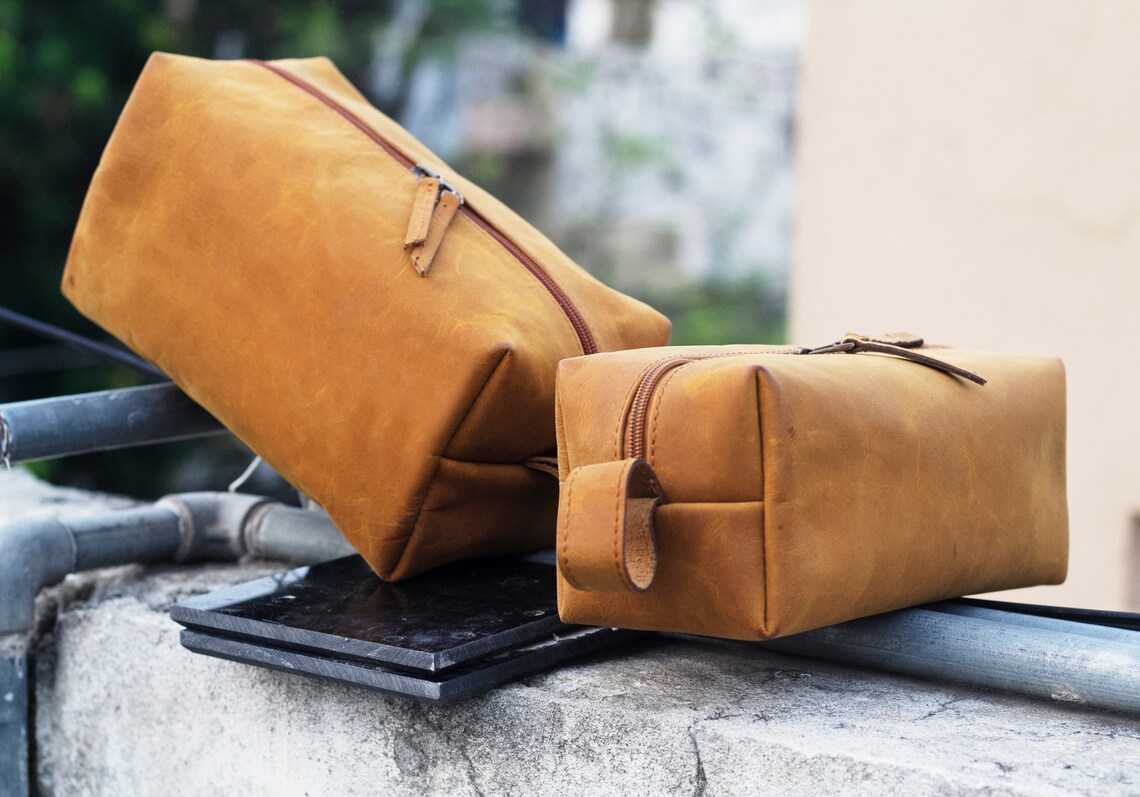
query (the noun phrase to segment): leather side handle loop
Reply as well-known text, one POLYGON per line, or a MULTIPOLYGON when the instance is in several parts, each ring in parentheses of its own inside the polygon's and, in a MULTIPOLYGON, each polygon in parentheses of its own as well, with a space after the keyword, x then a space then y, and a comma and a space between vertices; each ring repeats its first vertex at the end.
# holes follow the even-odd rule
POLYGON ((575 468, 562 486, 559 505, 557 550, 560 573, 572 587, 585 591, 606 592, 630 591, 640 593, 650 588, 656 573, 657 555, 653 521, 657 506, 667 500, 651 467, 643 459, 626 459, 575 468))

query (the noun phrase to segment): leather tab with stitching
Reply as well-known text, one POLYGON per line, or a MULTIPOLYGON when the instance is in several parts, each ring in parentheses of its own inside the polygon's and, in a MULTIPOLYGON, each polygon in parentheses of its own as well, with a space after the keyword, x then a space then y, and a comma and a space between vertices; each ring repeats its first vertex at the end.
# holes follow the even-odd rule
POLYGON ((426 277, 437 252, 442 242, 444 235, 462 204, 462 199, 458 194, 448 191, 443 191, 430 218, 430 230, 424 243, 412 252, 412 262, 420 276, 426 277))
POLYGON ((404 249, 422 245, 427 239, 437 198, 440 190, 440 179, 428 176, 421 176, 418 182, 408 227, 403 244, 404 249))
POLYGON ((656 574, 657 554, 653 520, 656 507, 667 500, 650 465, 642 459, 625 459, 575 468, 562 486, 558 518, 557 555, 560 572, 570 585, 580 590, 600 592, 643 592, 649 588, 656 574))
POLYGON ((895 333, 877 338, 873 338, 850 332, 838 341, 821 347, 800 349, 795 353, 808 355, 844 353, 853 354, 865 353, 886 354, 914 362, 956 377, 962 378, 983 386, 988 382, 985 378, 973 372, 916 351, 924 346, 923 338, 904 333, 895 333))

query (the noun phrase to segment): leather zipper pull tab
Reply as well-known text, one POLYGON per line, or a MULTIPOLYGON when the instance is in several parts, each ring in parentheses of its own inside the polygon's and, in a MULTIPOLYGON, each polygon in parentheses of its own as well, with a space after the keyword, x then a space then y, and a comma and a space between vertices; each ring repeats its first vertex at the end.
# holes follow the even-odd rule
POLYGON ((840 340, 828 345, 812 349, 800 349, 799 354, 860 353, 874 353, 885 354, 911 361, 956 377, 966 379, 980 385, 985 385, 988 380, 975 373, 949 363, 921 353, 915 350, 923 345, 922 339, 914 336, 892 336, 876 339, 852 333, 848 333, 840 340), (893 337, 900 342, 887 342, 893 337))
POLYGON ((920 336, 904 332, 889 333, 875 337, 865 336, 857 333, 847 332, 842 339, 860 341, 890 345, 902 348, 920 348, 924 346, 924 339, 920 336))
POLYGON ((423 244, 428 236, 434 210, 440 191, 440 178, 421 173, 419 177, 411 214, 403 246, 405 250, 423 244))
POLYGON ((411 258, 414 266, 421 277, 426 277, 447 230, 463 202, 462 197, 456 192, 444 190, 441 194, 433 212, 430 216, 429 231, 424 242, 413 251, 411 258))
POLYGON ((404 243, 404 250, 412 249, 411 262, 421 277, 426 277, 447 230, 464 201, 463 196, 445 179, 437 172, 422 164, 418 164, 411 170, 418 178, 417 189, 410 220, 404 243))

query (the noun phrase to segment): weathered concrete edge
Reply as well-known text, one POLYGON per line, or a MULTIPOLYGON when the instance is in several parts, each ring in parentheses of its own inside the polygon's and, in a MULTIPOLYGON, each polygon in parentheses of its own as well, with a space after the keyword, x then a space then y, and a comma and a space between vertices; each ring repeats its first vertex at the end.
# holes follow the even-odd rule
POLYGON ((346 793, 375 788, 396 794, 626 793, 636 785, 655 793, 809 794, 832 790, 850 793, 976 794, 1130 793, 1140 782, 1126 751, 1140 742, 1140 725, 1125 717, 863 671, 713 641, 665 640, 533 678, 450 706, 430 706, 191 654, 177 647, 177 628, 163 615, 170 602, 197 591, 270 573, 272 563, 241 567, 157 568, 97 591, 99 600, 67 609, 39 650, 37 734, 42 792, 63 794, 79 787, 93 794, 207 793, 216 789, 242 794, 346 793), (224 764, 208 747, 227 750, 232 760, 265 761, 284 748, 297 761, 316 752, 331 765, 323 779, 224 764), (101 742, 78 743, 101 734, 137 747, 135 758, 110 767, 97 763, 115 754, 101 742), (180 716, 196 718, 177 738, 169 737, 170 722, 180 716), (108 660, 108 650, 146 651, 146 657, 108 660), (149 761, 161 761, 174 780, 148 770, 149 761), (77 783, 68 773, 85 772, 89 780, 77 783))

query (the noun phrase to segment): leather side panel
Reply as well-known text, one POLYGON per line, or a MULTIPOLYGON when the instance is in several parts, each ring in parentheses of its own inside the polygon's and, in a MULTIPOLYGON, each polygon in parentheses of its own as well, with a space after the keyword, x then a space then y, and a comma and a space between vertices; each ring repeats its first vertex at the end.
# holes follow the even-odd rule
POLYGON ((547 474, 516 464, 470 463, 441 458, 418 517, 414 535, 392 575, 394 579, 404 579, 449 561, 539 549, 553 546, 558 492, 557 482, 547 474))
POLYGON ((646 592, 586 592, 574 589, 560 575, 558 579, 559 615, 565 622, 648 630, 658 630, 751 640, 763 638, 764 559, 761 535, 764 523, 764 506, 759 502, 701 504, 668 504, 658 507, 654 520, 658 550, 658 569, 653 583, 646 592))
POLYGON ((763 481, 756 381, 753 368, 742 358, 698 360, 670 372, 658 387, 646 419, 646 459, 653 468, 671 503, 762 501, 763 481))
MULTIPOLYGON (((352 543, 383 577, 395 566, 443 450, 507 349, 498 309, 475 322, 471 296, 493 299, 459 281, 464 268, 493 280, 507 269, 503 252, 480 231, 458 229, 442 249, 431 279, 420 278, 401 247, 416 180, 364 135, 279 76, 250 63, 208 61, 157 54, 151 58, 103 156, 79 219, 63 281, 64 294, 84 313, 156 364, 301 490, 319 500, 352 543)), ((511 281, 517 292, 501 287, 494 300, 527 305, 547 301, 541 286, 526 278, 511 281)), ((552 437, 551 420, 534 435, 541 442, 552 437)), ((553 361, 546 402, 552 400, 553 361)))
POLYGON ((1064 580, 1067 564, 1064 379, 1061 362, 1049 358, 943 350, 936 356, 989 378, 984 388, 914 364, 876 355, 823 355, 804 357, 762 358, 759 372, 764 460, 769 613, 773 631, 786 634, 952 596, 1064 580))

